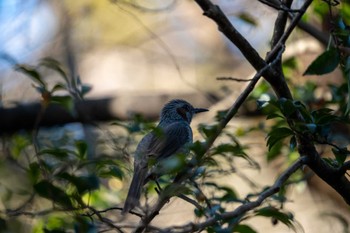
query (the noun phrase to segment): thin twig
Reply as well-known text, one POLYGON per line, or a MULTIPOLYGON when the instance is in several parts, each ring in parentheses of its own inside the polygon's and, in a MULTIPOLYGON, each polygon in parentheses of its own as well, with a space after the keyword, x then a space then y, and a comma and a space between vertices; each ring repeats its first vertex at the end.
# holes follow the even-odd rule
POLYGON ((279 191, 292 174, 293 174, 306 163, 308 158, 304 156, 298 159, 298 160, 282 173, 272 186, 267 189, 261 193, 255 201, 249 202, 242 204, 232 211, 223 213, 222 214, 218 213, 214 216, 202 222, 198 223, 191 223, 181 226, 174 226, 164 229, 163 228, 163 232, 176 233, 184 233, 200 231, 216 223, 221 220, 233 219, 239 217, 243 215, 249 211, 261 205, 266 199, 279 192, 279 191))
POLYGON ((294 18, 291 21, 288 27, 284 33, 280 38, 272 50, 271 50, 266 58, 266 61, 268 61, 280 50, 281 46, 285 46, 285 44, 287 40, 298 24, 301 19, 303 15, 306 11, 310 5, 313 1, 314 0, 306 0, 303 5, 300 9, 300 12, 296 13, 294 18))
POLYGON ((275 0, 257 0, 263 4, 268 6, 276 10, 280 10, 281 11, 293 13, 296 12, 300 12, 300 10, 298 9, 291 9, 284 5, 281 1, 275 0))
POLYGON ((219 81, 224 80, 226 81, 227 80, 241 82, 248 82, 253 80, 251 79, 243 79, 231 77, 217 77, 216 80, 221 80, 219 81))
POLYGON ((180 194, 176 196, 183 200, 191 204, 197 208, 197 209, 202 210, 203 210, 203 208, 199 203, 183 194, 180 194))

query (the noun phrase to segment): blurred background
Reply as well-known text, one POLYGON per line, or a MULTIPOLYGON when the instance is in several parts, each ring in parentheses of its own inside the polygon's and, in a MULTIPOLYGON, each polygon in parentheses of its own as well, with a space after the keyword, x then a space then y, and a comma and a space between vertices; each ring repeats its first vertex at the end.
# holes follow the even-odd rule
MULTIPOLYGON (((184 98, 196 106, 210 108, 210 112, 195 119, 194 125, 213 122, 216 111, 228 109, 247 83, 227 80, 220 80, 216 78, 229 78, 250 79, 254 74, 254 70, 235 47, 218 30, 216 24, 206 17, 193 0, 132 0, 73 0, 1 0, 0 5, 0 103, 2 107, 12 106, 16 103, 30 103, 39 101, 42 97, 33 86, 33 79, 13 69, 15 63, 37 66, 41 59, 48 57, 56 59, 64 68, 72 84, 83 83, 92 88, 83 98, 88 99, 112 98, 113 102, 110 106, 115 116, 122 120, 130 119, 131 114, 136 112, 157 116, 162 105, 172 98, 184 98)), ((326 187, 310 186, 305 182, 294 187, 291 191, 291 201, 286 204, 306 232, 345 232, 349 216, 348 209, 343 202, 326 187)), ((263 58, 269 48, 276 12, 256 1, 236 0, 238 1, 219 0, 213 1, 220 5, 234 25, 260 53, 263 58)), ((243 164, 242 174, 260 185, 271 185, 279 173, 285 166, 284 161, 268 162, 265 156, 266 150, 265 133, 245 136, 242 140, 251 146, 250 153, 261 165, 261 170, 245 169, 243 164)), ((305 82, 301 75, 307 66, 323 49, 322 44, 298 29, 292 36, 286 52, 286 58, 297 56, 302 59, 291 74, 293 83, 305 82)), ((74 139, 85 139, 92 143, 90 148, 92 154, 101 149, 97 144, 107 130, 113 130, 109 124, 101 124, 102 130, 77 124, 71 124, 64 127, 64 132, 69 132, 74 139)), ((190 220, 183 215, 193 216, 193 210, 180 201, 176 200, 171 202, 162 215, 156 219, 159 225, 179 224, 190 220)), ((243 111, 231 122, 230 128, 238 134, 246 128, 265 124, 265 119, 256 115, 256 105, 254 101, 246 104, 243 111)), ((104 197, 114 205, 122 204, 131 171, 123 183, 116 180, 105 185, 112 191, 104 197)), ((243 196, 252 190, 238 175, 233 174, 222 179, 223 183, 233 187, 243 196)), ((265 219, 258 219, 252 224, 261 232, 292 232, 282 224, 275 225, 265 219)), ((45 68, 40 68, 45 81, 52 86, 61 79, 60 75, 45 68)), ((11 167, 3 168, 2 176, 11 176, 11 167)), ((58 139, 63 132, 54 130, 49 136, 58 139)), ((319 97, 326 94, 320 89, 315 92, 319 97)), ((258 98, 267 93, 255 92, 258 98)), ((195 139, 201 139, 201 135, 195 132, 195 139)), ((134 143, 128 152, 132 155, 134 143)), ((3 203, 6 199, 2 190, 3 203)), ((2 203, 1 208, 5 208, 6 204, 2 203)), ((131 168, 131 163, 125 167, 131 168)))

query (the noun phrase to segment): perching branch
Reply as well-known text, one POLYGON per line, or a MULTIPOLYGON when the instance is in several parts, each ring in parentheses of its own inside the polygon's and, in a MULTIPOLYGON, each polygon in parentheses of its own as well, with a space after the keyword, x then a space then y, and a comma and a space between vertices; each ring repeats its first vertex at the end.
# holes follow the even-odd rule
POLYGON ((261 193, 255 201, 249 202, 242 204, 232 211, 226 212, 221 214, 217 212, 214 217, 209 218, 202 222, 196 223, 191 223, 181 226, 173 226, 163 230, 162 232, 175 233, 186 233, 200 231, 208 227, 213 225, 221 220, 226 220, 231 219, 238 218, 242 216, 249 211, 254 209, 262 204, 266 199, 279 192, 279 191, 283 186, 292 174, 293 174, 300 168, 305 165, 308 159, 307 156, 302 156, 287 169, 282 173, 272 186, 261 193))

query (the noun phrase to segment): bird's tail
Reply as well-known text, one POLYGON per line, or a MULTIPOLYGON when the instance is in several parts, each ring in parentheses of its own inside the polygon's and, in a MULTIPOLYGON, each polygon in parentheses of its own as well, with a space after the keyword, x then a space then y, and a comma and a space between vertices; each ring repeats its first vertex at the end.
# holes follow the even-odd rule
POLYGON ((143 166, 145 167, 135 167, 134 172, 134 173, 130 186, 128 193, 122 212, 122 214, 126 214, 127 213, 136 206, 139 205, 139 201, 144 183, 145 183, 145 179, 147 174, 147 166, 143 166))

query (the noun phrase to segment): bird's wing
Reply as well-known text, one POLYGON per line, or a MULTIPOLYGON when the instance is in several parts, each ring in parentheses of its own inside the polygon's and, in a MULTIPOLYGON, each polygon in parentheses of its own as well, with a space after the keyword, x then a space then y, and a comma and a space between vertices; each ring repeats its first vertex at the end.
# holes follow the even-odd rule
POLYGON ((154 132, 148 148, 147 153, 149 157, 153 157, 158 161, 162 159, 166 158, 176 153, 181 151, 181 149, 184 149, 184 144, 192 142, 192 131, 190 127, 187 123, 183 122, 175 122, 162 128, 162 131, 160 135, 158 135, 154 132))

